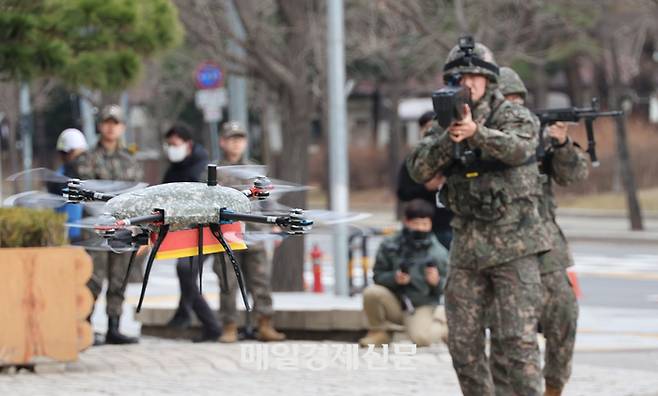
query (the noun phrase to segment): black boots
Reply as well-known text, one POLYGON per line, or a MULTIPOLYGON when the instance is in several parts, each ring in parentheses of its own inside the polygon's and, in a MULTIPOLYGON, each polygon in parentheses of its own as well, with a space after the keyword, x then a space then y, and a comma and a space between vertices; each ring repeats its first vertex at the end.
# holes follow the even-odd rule
POLYGON ((123 344, 133 344, 138 343, 138 338, 130 337, 124 335, 119 332, 119 323, 120 321, 118 316, 114 316, 112 317, 108 317, 108 330, 106 334, 105 340, 105 344, 114 344, 118 345, 123 344))
POLYGON ((179 331, 186 329, 191 325, 191 318, 189 313, 179 307, 175 314, 169 321, 166 325, 166 327, 179 331))

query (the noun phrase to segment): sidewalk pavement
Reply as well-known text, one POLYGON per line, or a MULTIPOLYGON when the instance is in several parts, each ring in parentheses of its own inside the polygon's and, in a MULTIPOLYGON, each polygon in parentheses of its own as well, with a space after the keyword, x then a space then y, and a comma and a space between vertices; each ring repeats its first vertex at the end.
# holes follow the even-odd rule
MULTIPOLYGON (((631 231, 629 220, 624 212, 592 209, 565 209, 559 208, 557 212, 557 220, 569 241, 596 241, 642 243, 658 243, 658 213, 648 213, 643 216, 644 230, 640 231, 631 231)), ((372 216, 355 224, 355 228, 364 227, 384 228, 398 225, 394 217, 393 210, 379 210, 371 211, 372 216)))
MULTIPOLYGON (((250 343, 230 344, 193 344, 186 342, 143 338, 139 345, 94 347, 84 352, 77 363, 65 364, 45 364, 37 366, 36 374, 24 373, 0 375, 0 394, 13 395, 151 395, 261 395, 292 396, 313 394, 327 396, 364 395, 460 395, 459 388, 447 349, 443 346, 417 349, 414 354, 410 344, 391 345, 387 358, 379 348, 376 355, 365 350, 358 350, 354 344, 323 342, 289 342, 269 344, 250 343)), ((592 365, 577 365, 563 395, 621 396, 625 395, 652 396, 658 395, 658 378, 653 371, 608 368, 592 365)))
MULTIPOLYGON (((578 333, 575 352, 601 352, 658 350, 658 309, 639 309, 585 306, 580 306, 578 333)), ((281 329, 298 330, 351 331, 366 331, 366 320, 362 312, 362 299, 360 295, 353 297, 343 297, 326 294, 273 292, 273 304, 275 311, 275 325, 281 329)), ((142 325, 155 326, 163 326, 173 315, 177 302, 177 296, 168 296, 146 297, 142 312, 136 318, 142 325)), ((205 293, 206 298, 213 310, 218 309, 216 293, 205 293)), ((244 310, 240 299, 237 304, 239 310, 244 310)), ((134 302, 135 297, 130 297, 128 302, 134 302)), ((194 318, 194 325, 200 325, 194 318)))

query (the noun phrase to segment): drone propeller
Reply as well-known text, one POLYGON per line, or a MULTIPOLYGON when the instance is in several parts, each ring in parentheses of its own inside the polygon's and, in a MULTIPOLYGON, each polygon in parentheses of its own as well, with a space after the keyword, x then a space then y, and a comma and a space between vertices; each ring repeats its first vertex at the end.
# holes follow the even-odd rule
MULTIPOLYGON (((345 212, 345 213, 321 209, 310 209, 308 210, 304 210, 304 216, 318 225, 332 225, 336 224, 360 221, 371 216, 371 213, 353 212, 345 212)), ((251 204, 252 211, 267 215, 271 215, 275 216, 289 212, 292 208, 275 201, 252 201, 251 204)))
MULTIPOLYGON (((86 189, 92 190, 104 193, 108 193, 119 194, 132 191, 146 187, 148 183, 129 181, 105 180, 93 180, 85 180, 81 181, 81 186, 86 189)), ((24 178, 28 178, 37 182, 45 182, 66 184, 71 178, 46 168, 35 168, 19 172, 9 176, 6 180, 12 182, 18 182, 24 178)))
POLYGON ((226 166, 217 166, 218 181, 225 182, 236 179, 246 181, 261 176, 267 176, 267 167, 263 165, 230 165, 226 166))
MULTIPOLYGON (((253 184, 247 184, 259 178, 267 176, 268 170, 266 166, 262 165, 231 165, 227 166, 221 166, 217 167, 218 182, 222 185, 242 190, 251 188, 253 184)), ((287 181, 267 177, 271 182, 270 194, 282 194, 291 192, 306 191, 313 187, 287 181)))
POLYGON ((6 198, 3 203, 6 206, 24 207, 33 208, 46 208, 53 209, 58 208, 66 204, 66 200, 63 197, 45 192, 39 191, 27 191, 25 192, 19 193, 6 198))
POLYGON ((114 253, 124 253, 128 252, 137 251, 139 247, 119 241, 100 237, 90 239, 79 242, 72 243, 72 246, 82 247, 86 250, 95 251, 110 251, 114 253))
MULTIPOLYGON (((278 179, 274 179, 267 177, 271 183, 269 189, 270 195, 277 194, 283 194, 293 192, 307 191, 312 189, 313 187, 285 181, 278 179)), ((232 184, 227 186, 241 190, 248 189, 252 187, 252 185, 244 184, 232 184)), ((257 176, 252 179, 256 180, 257 176)))
POLYGON ((91 230, 104 231, 111 230, 120 229, 128 227, 128 225, 118 224, 116 218, 112 216, 104 214, 99 216, 86 217, 74 222, 65 224, 66 226, 74 228, 91 229, 91 230))

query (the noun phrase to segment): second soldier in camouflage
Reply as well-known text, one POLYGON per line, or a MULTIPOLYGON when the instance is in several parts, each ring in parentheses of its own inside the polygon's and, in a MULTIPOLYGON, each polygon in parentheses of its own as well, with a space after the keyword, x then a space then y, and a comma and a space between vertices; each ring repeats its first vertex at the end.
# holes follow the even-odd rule
MULTIPOLYGON (((543 142, 546 155, 541 165, 542 174, 541 179, 543 191, 540 201, 540 214, 553 238, 553 246, 551 251, 539 256, 541 277, 544 288, 544 302, 540 322, 546 342, 545 363, 543 373, 546 384, 546 396, 560 395, 570 376, 577 327, 578 309, 576 297, 569 281, 566 269, 573 265, 573 260, 563 233, 556 221, 556 210, 555 198, 552 187, 553 182, 563 186, 585 180, 589 172, 589 161, 586 155, 566 134, 566 126, 561 122, 549 127, 549 132, 543 142)), ((492 357, 490 364, 497 394, 503 395, 511 393, 506 371, 506 363, 499 360, 500 354, 495 352, 502 347, 494 321, 492 328, 492 357)), ((526 88, 519 76, 512 69, 503 67, 500 71, 500 89, 507 99, 523 105, 527 94, 526 88)))

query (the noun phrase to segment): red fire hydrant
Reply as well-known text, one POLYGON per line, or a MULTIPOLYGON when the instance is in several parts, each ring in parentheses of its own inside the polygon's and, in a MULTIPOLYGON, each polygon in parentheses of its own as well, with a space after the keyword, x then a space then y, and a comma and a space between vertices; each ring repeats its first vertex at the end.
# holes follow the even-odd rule
POLYGON ((322 250, 319 248, 318 244, 315 244, 312 249, 310 253, 312 261, 313 275, 313 293, 323 293, 322 272, 321 261, 323 254, 322 250))
POLYGON ((571 270, 567 270, 568 277, 575 295, 577 299, 580 299, 582 295, 582 292, 575 272, 571 270))

